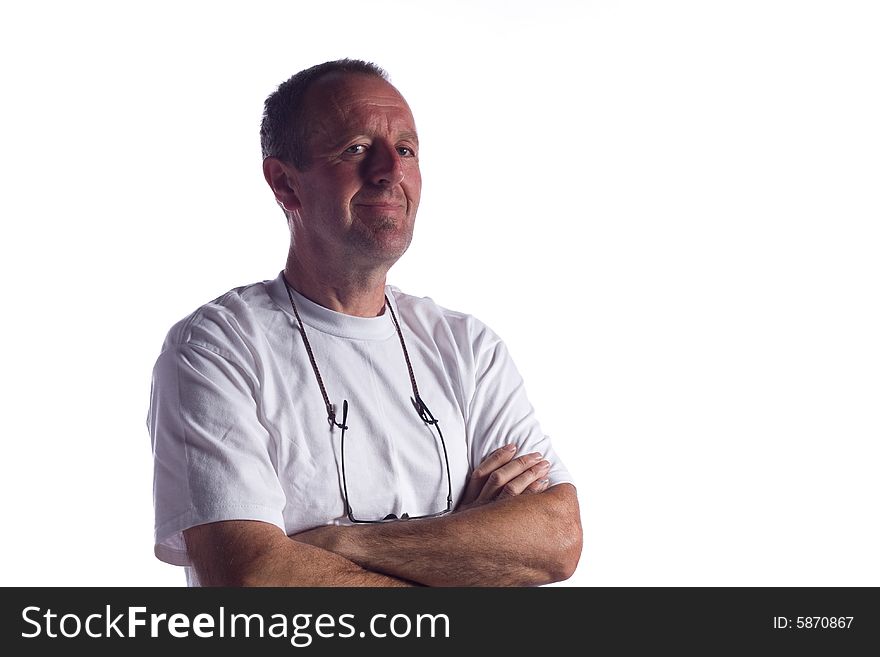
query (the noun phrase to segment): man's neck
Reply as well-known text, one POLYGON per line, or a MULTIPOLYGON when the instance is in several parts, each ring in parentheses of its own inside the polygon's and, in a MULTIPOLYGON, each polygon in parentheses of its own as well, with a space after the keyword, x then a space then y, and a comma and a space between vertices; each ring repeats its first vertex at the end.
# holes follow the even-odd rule
POLYGON ((383 314, 385 303, 385 285, 387 269, 365 272, 346 272, 342 274, 318 270, 314 267, 306 266, 291 254, 288 258, 284 273, 287 283, 295 290, 313 302, 331 310, 349 315, 363 317, 375 317, 383 314))

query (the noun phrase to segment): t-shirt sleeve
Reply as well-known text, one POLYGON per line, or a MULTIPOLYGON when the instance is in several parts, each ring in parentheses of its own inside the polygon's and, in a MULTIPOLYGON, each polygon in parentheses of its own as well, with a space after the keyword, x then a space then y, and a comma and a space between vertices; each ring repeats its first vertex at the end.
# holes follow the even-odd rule
POLYGON ((468 411, 467 428, 471 443, 471 462, 474 468, 493 451, 508 443, 518 444, 517 454, 540 452, 551 464, 548 476, 551 486, 561 483, 573 483, 571 476, 552 446, 550 438, 542 430, 527 396, 524 382, 512 359, 506 346, 491 330, 479 324, 478 330, 474 344, 474 391, 468 411))
POLYGON ((154 366, 148 423, 152 441, 154 464, 155 552, 159 559, 175 565, 191 566, 182 535, 185 529, 202 524, 225 520, 260 520, 283 528, 284 494, 276 473, 274 443, 259 419, 255 377, 233 359, 207 347, 190 344, 168 345, 154 366))

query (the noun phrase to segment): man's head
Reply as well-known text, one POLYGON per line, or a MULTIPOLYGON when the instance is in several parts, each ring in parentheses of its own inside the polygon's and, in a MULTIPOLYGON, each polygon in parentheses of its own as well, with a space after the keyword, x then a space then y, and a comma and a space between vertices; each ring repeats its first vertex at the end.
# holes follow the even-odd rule
POLYGON ((418 159, 418 140, 413 117, 405 100, 387 80, 386 73, 374 65, 350 59, 318 65, 292 77, 267 99, 261 133, 264 158, 264 175, 289 221, 297 257, 330 259, 355 267, 384 263, 389 266, 401 256, 410 243, 421 187, 418 159))

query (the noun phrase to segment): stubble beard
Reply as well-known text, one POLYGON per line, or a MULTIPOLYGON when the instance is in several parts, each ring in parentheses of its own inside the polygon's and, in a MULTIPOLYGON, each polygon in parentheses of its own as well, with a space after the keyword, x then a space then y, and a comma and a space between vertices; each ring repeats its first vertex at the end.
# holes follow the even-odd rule
POLYGON ((413 225, 407 216, 404 220, 405 225, 401 225, 401 220, 393 216, 383 216, 375 219, 368 225, 360 224, 361 230, 353 231, 350 236, 348 255, 355 260, 364 259, 385 263, 389 267, 402 257, 411 244, 413 233, 413 225))

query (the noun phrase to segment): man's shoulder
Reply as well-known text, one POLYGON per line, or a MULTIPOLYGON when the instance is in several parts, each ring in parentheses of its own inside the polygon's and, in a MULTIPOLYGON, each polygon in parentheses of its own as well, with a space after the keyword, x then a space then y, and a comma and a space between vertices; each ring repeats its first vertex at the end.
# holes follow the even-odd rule
POLYGON ((456 322, 480 322, 474 316, 468 313, 455 310, 437 304, 432 297, 415 295, 404 292, 395 286, 389 285, 388 287, 398 308, 407 316, 424 316, 456 322))
POLYGON ((258 315, 273 304, 268 291, 271 281, 267 280, 236 287, 200 306, 172 326, 168 333, 162 351, 173 345, 188 345, 214 348, 227 342, 234 336, 252 331, 258 323, 258 315))
POLYGON ((499 340, 498 336, 485 323, 475 316, 469 313, 451 309, 436 303, 431 297, 414 295, 406 293, 394 286, 388 286, 405 322, 410 325, 419 325, 436 330, 438 325, 444 326, 459 339, 469 343, 499 340))

